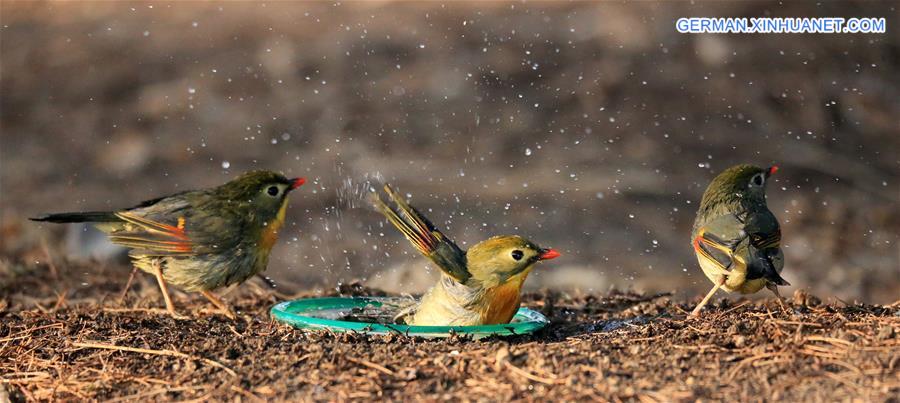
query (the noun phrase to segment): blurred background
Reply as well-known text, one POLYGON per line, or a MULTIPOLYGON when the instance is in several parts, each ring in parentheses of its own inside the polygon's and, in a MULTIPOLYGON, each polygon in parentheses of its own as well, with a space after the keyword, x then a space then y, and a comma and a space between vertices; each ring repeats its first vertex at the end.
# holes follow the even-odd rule
POLYGON ((355 3, 59 3, 3 1, 0 36, 0 264, 18 270, 46 270, 44 241, 57 262, 77 259, 121 266, 123 285, 130 270, 122 252, 86 228, 36 224, 24 218, 47 212, 123 208, 166 193, 221 184, 247 170, 267 168, 310 180, 291 200, 288 221, 266 273, 285 290, 326 289, 356 280, 393 292, 423 292, 439 273, 359 197, 369 178, 390 182, 463 247, 495 234, 521 234, 564 255, 535 269, 526 286, 602 293, 612 288, 674 292, 692 298, 710 289, 689 247, 690 228, 702 191, 716 172, 739 162, 782 167, 768 187, 769 206, 782 222, 788 289, 807 289, 821 296, 890 304, 900 295, 900 44, 896 3, 815 3, 716 2, 700 5, 642 3, 355 3), (686 35, 675 32, 674 20, 689 16, 887 17, 887 34, 686 35))

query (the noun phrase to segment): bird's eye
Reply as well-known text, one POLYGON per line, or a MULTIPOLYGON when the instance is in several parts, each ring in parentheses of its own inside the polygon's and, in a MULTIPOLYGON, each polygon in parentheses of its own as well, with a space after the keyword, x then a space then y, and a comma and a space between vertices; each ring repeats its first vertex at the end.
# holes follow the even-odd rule
POLYGON ((524 256, 524 255, 523 251, 519 250, 513 250, 511 253, 512 258, 517 261, 521 260, 524 256))
POLYGON ((751 182, 753 186, 755 186, 759 187, 763 186, 765 180, 762 174, 757 174, 752 178, 751 182))
POLYGON ((273 196, 277 196, 279 193, 280 192, 277 186, 271 186, 267 188, 267 191, 268 195, 273 196))

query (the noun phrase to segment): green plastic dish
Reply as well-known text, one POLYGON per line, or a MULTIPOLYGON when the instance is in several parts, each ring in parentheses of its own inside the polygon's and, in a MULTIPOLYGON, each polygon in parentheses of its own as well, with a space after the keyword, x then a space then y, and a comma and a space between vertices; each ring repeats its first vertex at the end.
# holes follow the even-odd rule
POLYGON ((301 329, 328 330, 335 332, 354 332, 378 335, 397 334, 429 338, 445 338, 454 334, 471 336, 476 339, 492 336, 505 336, 529 334, 545 327, 549 322, 545 316, 538 312, 520 307, 510 324, 471 326, 417 326, 349 321, 334 319, 334 317, 345 316, 353 309, 379 309, 386 304, 390 306, 392 301, 399 301, 399 298, 381 297, 329 297, 295 300, 278 303, 271 308, 270 313, 275 320, 301 329))

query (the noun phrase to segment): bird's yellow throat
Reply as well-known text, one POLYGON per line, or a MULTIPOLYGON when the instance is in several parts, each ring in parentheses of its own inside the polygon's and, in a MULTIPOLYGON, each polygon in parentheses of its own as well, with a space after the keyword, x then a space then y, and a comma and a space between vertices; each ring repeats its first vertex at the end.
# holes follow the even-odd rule
POLYGON ((275 219, 264 228, 262 233, 259 245, 263 250, 269 251, 274 246, 278 239, 278 234, 280 229, 285 221, 286 211, 288 203, 288 199, 285 199, 277 214, 275 219))

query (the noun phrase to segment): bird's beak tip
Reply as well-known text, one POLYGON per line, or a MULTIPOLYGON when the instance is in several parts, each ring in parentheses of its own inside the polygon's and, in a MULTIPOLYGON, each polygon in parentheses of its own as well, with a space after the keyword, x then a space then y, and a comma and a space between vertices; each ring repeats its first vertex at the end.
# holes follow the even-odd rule
POLYGON ((553 259, 562 255, 557 251, 553 249, 545 249, 539 257, 540 260, 546 260, 553 259))
POLYGON ((290 179, 291 183, 291 190, 297 189, 298 188, 304 184, 305 184, 306 180, 305 178, 301 177, 298 178, 290 179))

